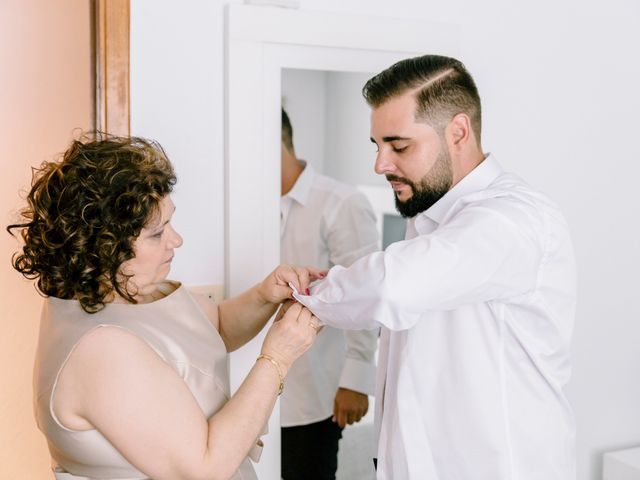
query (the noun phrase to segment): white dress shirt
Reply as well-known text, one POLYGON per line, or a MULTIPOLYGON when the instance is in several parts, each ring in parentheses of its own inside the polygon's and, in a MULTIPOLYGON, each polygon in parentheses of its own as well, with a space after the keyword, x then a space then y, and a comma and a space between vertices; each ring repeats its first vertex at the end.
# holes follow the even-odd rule
POLYGON ((490 156, 430 208, 408 223, 406 240, 357 261, 350 268, 334 267, 325 280, 313 287, 311 296, 298 296, 325 324, 346 328, 371 328, 382 324, 376 399, 376 427, 378 438, 378 479, 453 480, 569 480, 575 478, 574 417, 562 390, 570 375, 569 350, 575 310, 575 263, 568 228, 556 206, 516 176, 503 172, 497 161, 490 156))
MULTIPOLYGON (((377 244, 378 236, 375 216, 369 203, 365 196, 352 187, 317 173, 308 164, 290 191, 281 200, 282 213, 281 230, 281 262, 290 264, 316 267, 322 269, 338 265, 349 265, 359 258, 378 249, 377 244)), ((324 420, 333 414, 334 399, 339 386, 372 396, 375 389, 375 353, 378 335, 377 325, 372 325, 373 330, 357 331, 346 331, 331 327, 323 328, 311 348, 293 364, 288 373, 281 399, 281 425, 285 427, 309 424, 324 420)))

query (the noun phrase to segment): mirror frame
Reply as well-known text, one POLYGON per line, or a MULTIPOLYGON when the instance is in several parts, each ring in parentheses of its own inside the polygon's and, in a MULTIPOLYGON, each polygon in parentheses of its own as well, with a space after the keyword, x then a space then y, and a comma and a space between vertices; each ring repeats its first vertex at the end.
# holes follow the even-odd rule
MULTIPOLYGON (((280 261, 280 136, 281 72, 283 68, 361 72, 378 72, 399 60, 431 52, 451 56, 459 56, 459 27, 416 20, 303 11, 292 9, 229 4, 226 11, 225 90, 225 296, 234 296, 244 291, 266 276, 280 261)), ((279 478, 280 452, 280 427, 279 410, 277 404, 269 423, 270 435, 257 468, 258 478, 279 478)), ((230 377, 232 392, 239 386, 259 353, 265 331, 239 351, 232 354, 230 377)))

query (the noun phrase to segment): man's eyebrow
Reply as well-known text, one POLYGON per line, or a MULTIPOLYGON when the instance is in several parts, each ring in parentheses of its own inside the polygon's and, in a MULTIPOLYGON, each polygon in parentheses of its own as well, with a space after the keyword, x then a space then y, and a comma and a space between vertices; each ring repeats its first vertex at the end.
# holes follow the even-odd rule
MULTIPOLYGON (((382 137, 383 142, 387 143, 390 142, 401 140, 411 140, 409 137, 393 136, 382 137)), ((377 142, 371 137, 370 136, 370 140, 373 144, 377 142)))
POLYGON ((383 141, 386 142, 390 142, 400 140, 410 140, 410 138, 409 137, 393 136, 389 136, 387 137, 383 137, 383 141))

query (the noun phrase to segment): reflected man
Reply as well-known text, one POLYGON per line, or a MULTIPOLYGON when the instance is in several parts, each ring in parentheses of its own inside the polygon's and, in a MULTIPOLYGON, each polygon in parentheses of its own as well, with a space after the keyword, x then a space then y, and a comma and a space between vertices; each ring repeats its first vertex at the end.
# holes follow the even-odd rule
POLYGON ((394 243, 384 251, 366 256, 347 268, 335 266, 309 296, 296 296, 325 324, 341 328, 363 329, 382 325, 376 395, 376 428, 378 439, 377 479, 430 480, 575 480, 574 417, 562 389, 570 377, 569 349, 574 320, 576 294, 574 257, 567 223, 554 203, 513 174, 504 172, 494 155, 484 154, 481 144, 481 103, 474 80, 461 62, 451 58, 428 55, 399 62, 368 81, 362 91, 371 108, 371 139, 378 149, 374 170, 387 178, 394 191, 397 209, 409 219, 405 241, 394 243))
MULTIPOLYGON (((379 330, 347 331, 328 327, 321 330, 315 343, 290 369, 281 399, 282 451, 282 479, 287 480, 334 479, 336 474, 338 445, 343 427, 360 420, 368 410, 368 394, 373 394, 375 381, 375 368, 374 357, 379 330)), ((281 262, 327 268, 336 265, 349 265, 359 258, 378 249, 378 236, 375 217, 367 198, 353 187, 317 173, 307 164, 296 157, 293 141, 293 130, 287 113, 282 109, 281 262)))

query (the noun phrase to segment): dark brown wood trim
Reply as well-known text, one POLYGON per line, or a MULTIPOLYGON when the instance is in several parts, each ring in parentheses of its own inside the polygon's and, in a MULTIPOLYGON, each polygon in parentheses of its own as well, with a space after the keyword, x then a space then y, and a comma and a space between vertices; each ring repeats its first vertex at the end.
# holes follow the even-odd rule
POLYGON ((96 23, 95 28, 96 56, 96 130, 122 136, 130 136, 130 77, 129 73, 130 57, 130 0, 95 0, 96 23))

